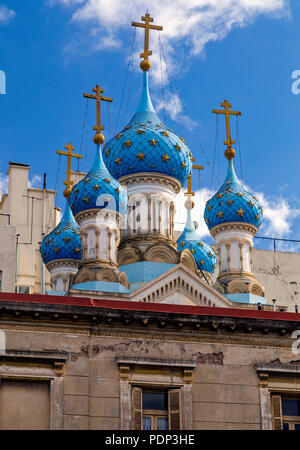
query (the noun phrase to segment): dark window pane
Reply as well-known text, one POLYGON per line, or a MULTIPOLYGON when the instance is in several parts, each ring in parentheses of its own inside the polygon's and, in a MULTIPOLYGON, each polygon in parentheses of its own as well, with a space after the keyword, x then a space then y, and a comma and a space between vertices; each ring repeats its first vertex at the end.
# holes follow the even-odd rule
POLYGON ((168 419, 166 418, 158 418, 157 421, 157 430, 166 430, 170 429, 168 427, 168 419))
POLYGON ((283 423, 283 430, 289 430, 289 424, 287 423, 283 423))
POLYGON ((299 416, 300 414, 300 409, 299 400, 286 399, 282 399, 282 414, 285 416, 299 416))
POLYGON ((143 430, 151 430, 151 418, 149 417, 143 417, 143 430))
POLYGON ((300 430, 300 424, 295 424, 295 430, 300 430))
POLYGON ((167 404, 167 394, 165 393, 153 393, 143 392, 143 409, 158 410, 166 410, 168 409, 167 404))

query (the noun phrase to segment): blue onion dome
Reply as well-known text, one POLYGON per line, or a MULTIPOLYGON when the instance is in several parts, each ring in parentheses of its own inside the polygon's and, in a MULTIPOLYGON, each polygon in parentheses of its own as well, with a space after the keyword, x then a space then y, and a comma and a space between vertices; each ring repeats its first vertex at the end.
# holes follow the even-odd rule
POLYGON ((177 241, 177 248, 180 252, 187 248, 191 252, 195 260, 198 269, 213 274, 216 268, 217 263, 217 259, 216 255, 214 251, 208 244, 201 240, 200 235, 196 231, 195 226, 192 220, 191 213, 191 209, 189 209, 186 201, 187 211, 187 217, 186 224, 184 230, 181 235, 177 241))
POLYGON ((68 200, 66 200, 65 210, 61 221, 55 229, 45 237, 42 243, 40 251, 44 263, 47 264, 56 260, 66 259, 71 260, 81 260, 81 244, 79 227, 75 220, 70 208, 68 200))
POLYGON ((128 200, 126 191, 122 185, 110 174, 103 160, 101 146, 97 144, 96 149, 96 156, 92 167, 86 176, 74 186, 70 196, 70 206, 75 217, 79 212, 95 209, 101 210, 105 208, 111 210, 116 211, 124 215, 128 206, 128 200))
POLYGON ((260 226, 262 217, 263 211, 257 199, 251 194, 245 190, 242 184, 236 175, 233 163, 233 158, 228 159, 228 172, 224 183, 219 190, 206 204, 204 215, 205 222, 210 230, 220 224, 236 222, 250 224, 257 228, 260 226))
POLYGON ((148 86, 148 71, 143 71, 143 89, 141 99, 137 111, 126 127, 105 145, 103 157, 107 167, 113 176, 119 178, 133 173, 154 172, 165 174, 175 178, 183 185, 187 179, 192 169, 191 153, 183 138, 179 137, 170 129, 163 124, 154 110, 149 93, 148 86))

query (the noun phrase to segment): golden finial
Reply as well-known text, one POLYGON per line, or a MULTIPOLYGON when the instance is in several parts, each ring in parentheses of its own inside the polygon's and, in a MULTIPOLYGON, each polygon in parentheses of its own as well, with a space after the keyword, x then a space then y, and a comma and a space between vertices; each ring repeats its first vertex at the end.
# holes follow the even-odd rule
POLYGON ((72 190, 71 187, 74 183, 71 179, 71 162, 72 158, 82 159, 82 155, 80 155, 72 153, 72 152, 75 148, 73 147, 71 143, 69 143, 63 147, 68 150, 66 152, 58 150, 56 152, 57 154, 67 156, 67 169, 66 174, 67 178, 65 182, 63 183, 67 186, 63 193, 63 194, 67 199, 70 195, 72 190))
POLYGON ((150 17, 150 13, 146 13, 145 16, 141 17, 141 20, 145 22, 145 23, 132 22, 132 26, 144 28, 145 30, 144 48, 144 52, 140 54, 140 58, 144 58, 142 62, 141 60, 140 66, 143 71, 147 71, 151 68, 151 64, 148 58, 148 57, 152 55, 152 51, 150 50, 149 49, 149 31, 150 29, 157 30, 163 30, 163 26, 153 25, 149 24, 154 21, 154 19, 150 17))
POLYGON ((94 143, 99 145, 104 143, 105 139, 104 135, 100 132, 105 128, 101 124, 101 101, 113 102, 113 98, 105 97, 101 95, 104 91, 99 85, 95 85, 97 86, 91 90, 96 93, 96 95, 90 94, 83 94, 84 97, 96 100, 97 121, 97 125, 92 128, 96 131, 96 135, 94 137, 94 143))
MULTIPOLYGON (((195 194, 196 193, 192 192, 192 170, 191 171, 188 178, 188 191, 183 195, 190 196, 194 196, 195 194)), ((192 169, 198 170, 203 170, 203 166, 193 164, 192 167, 192 169)), ((195 160, 195 158, 193 157, 191 159, 193 163, 195 160)))
POLYGON ((222 105, 220 106, 224 107, 224 110, 219 110, 213 109, 212 113, 219 114, 225 114, 226 129, 227 139, 224 143, 228 147, 225 151, 225 157, 228 159, 233 159, 235 155, 235 150, 230 146, 235 143, 235 141, 231 139, 230 122, 230 115, 241 115, 241 112, 237 111, 229 111, 229 110, 232 106, 233 105, 228 102, 228 100, 224 100, 224 102, 220 104, 222 105))

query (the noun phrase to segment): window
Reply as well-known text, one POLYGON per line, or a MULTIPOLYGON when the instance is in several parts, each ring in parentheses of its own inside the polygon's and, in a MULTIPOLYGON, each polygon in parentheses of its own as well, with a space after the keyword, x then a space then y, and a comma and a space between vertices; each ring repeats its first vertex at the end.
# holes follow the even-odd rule
POLYGON ((16 286, 15 287, 15 292, 17 293, 30 294, 30 286, 24 286, 18 285, 16 286))
POLYGON ((154 390, 149 388, 133 387, 132 390, 132 428, 138 430, 180 430, 181 426, 181 393, 180 389, 154 390))
POLYGON ((300 397, 293 396, 279 395, 273 395, 272 400, 273 429, 278 430, 300 430, 300 397))

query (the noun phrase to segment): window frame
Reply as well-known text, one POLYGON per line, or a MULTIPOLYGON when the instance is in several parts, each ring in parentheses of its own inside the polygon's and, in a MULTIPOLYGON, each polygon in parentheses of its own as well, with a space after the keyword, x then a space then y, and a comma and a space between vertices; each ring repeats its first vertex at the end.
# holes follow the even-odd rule
POLYGON ((53 357, 29 356, 29 357, 10 354, 0 355, 0 389, 1 387, 1 379, 9 379, 19 381, 25 380, 30 381, 48 381, 50 384, 50 430, 58 430, 63 429, 63 383, 64 379, 63 375, 66 358, 64 357, 53 357))
MULTIPOLYGON (((116 357, 119 368, 120 380, 120 430, 128 430, 133 429, 136 411, 133 406, 133 400, 132 393, 133 389, 162 390, 169 390, 178 391, 179 395, 180 413, 180 429, 193 429, 193 410, 192 393, 193 371, 196 365, 196 361, 183 361, 149 358, 120 357, 116 357)), ((168 413, 169 428, 170 430, 172 417, 168 413)))

